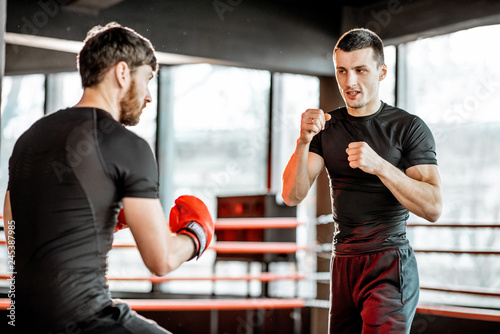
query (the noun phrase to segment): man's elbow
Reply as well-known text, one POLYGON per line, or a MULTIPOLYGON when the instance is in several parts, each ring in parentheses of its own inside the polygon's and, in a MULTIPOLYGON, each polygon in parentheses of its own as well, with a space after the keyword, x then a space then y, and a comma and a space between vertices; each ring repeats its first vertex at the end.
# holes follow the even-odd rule
POLYGON ((163 259, 160 259, 157 261, 153 263, 146 263, 147 268, 151 271, 150 272, 159 277, 164 276, 173 271, 179 266, 177 259, 176 259, 172 256, 167 256, 163 259))
POLYGON ((287 193, 283 192, 282 194, 282 198, 287 206, 295 206, 299 204, 300 204, 301 200, 297 198, 290 195, 290 193, 287 193))
POLYGON ((440 216, 440 214, 430 214, 426 217, 426 221, 427 219, 430 223, 434 223, 437 222, 440 216))
POLYGON ((157 264, 153 265, 151 264, 147 265, 147 267, 152 274, 159 277, 164 276, 170 272, 171 271, 173 271, 164 263, 162 264, 157 264))
POLYGON ((171 266, 167 264, 164 264, 164 265, 153 267, 148 267, 148 268, 152 274, 153 274, 156 276, 162 277, 175 270, 178 267, 171 266))
POLYGON ((436 204, 429 208, 429 209, 426 214, 426 220, 430 221, 429 222, 433 223, 437 222, 440 217, 442 213, 442 203, 436 203, 436 204))

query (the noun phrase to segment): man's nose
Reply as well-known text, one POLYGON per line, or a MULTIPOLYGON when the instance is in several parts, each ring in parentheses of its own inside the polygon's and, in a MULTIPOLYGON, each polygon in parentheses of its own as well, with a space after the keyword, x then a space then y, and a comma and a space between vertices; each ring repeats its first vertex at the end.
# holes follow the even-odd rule
POLYGON ((346 85, 349 87, 356 86, 357 82, 357 77, 356 73, 352 72, 348 72, 347 75, 346 81, 346 85))
POLYGON ((152 97, 150 93, 149 89, 147 89, 147 93, 145 98, 145 102, 148 103, 152 102, 152 97))

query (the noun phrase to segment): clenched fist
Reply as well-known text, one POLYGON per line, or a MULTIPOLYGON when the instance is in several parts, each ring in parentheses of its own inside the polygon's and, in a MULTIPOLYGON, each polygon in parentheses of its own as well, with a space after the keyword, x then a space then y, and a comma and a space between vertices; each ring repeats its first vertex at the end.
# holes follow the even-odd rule
POLYGON ((300 136, 299 140, 305 143, 309 143, 315 135, 324 129, 326 121, 330 120, 331 118, 330 114, 326 113, 320 109, 307 109, 302 115, 301 121, 300 136))
POLYGON ((383 165, 383 159, 365 142, 351 142, 346 150, 348 156, 349 166, 352 168, 358 168, 369 174, 377 174, 383 165))

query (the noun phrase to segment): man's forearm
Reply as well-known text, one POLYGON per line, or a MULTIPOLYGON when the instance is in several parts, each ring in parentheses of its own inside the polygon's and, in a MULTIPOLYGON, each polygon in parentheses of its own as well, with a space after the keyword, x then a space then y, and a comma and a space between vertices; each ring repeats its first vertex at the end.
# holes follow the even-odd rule
MULTIPOLYGON (((425 174, 423 175, 415 169, 411 172, 415 175, 409 176, 388 162, 385 162, 383 167, 377 175, 385 185, 392 193, 401 204, 411 212, 431 222, 436 222, 442 212, 442 198, 439 179, 434 176, 430 178, 425 174)), ((422 168, 432 168, 436 166, 419 166, 422 168)))
POLYGON ((3 221, 4 225, 4 231, 6 239, 4 240, 8 241, 9 240, 8 235, 8 231, 11 229, 10 224, 12 224, 12 215, 10 199, 10 193, 11 192, 7 191, 5 196, 4 203, 3 221))
POLYGON ((311 186, 308 171, 308 154, 309 144, 303 144, 298 141, 296 148, 285 169, 283 175, 283 186, 282 197, 287 205, 298 205, 306 196, 311 186))
POLYGON ((287 205, 297 205, 305 198, 312 184, 324 165, 323 159, 318 156, 310 159, 309 150, 310 143, 317 134, 325 128, 325 122, 331 119, 331 116, 320 109, 307 109, 301 116, 301 129, 299 138, 297 142, 296 148, 285 169, 283 175, 283 186, 282 197, 287 205))

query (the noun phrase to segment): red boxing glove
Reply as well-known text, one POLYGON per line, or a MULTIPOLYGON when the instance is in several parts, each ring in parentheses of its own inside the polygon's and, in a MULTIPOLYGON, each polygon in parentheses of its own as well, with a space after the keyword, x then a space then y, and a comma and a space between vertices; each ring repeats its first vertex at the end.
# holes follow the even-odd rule
POLYGON ((201 200, 194 196, 185 195, 179 197, 175 200, 175 204, 170 211, 170 217, 169 224, 172 232, 187 235, 192 238, 195 245, 195 251, 189 260, 195 257, 199 258, 208 247, 212 239, 215 227, 209 211, 205 204, 201 200))
POLYGON ((123 229, 128 228, 128 226, 125 219, 124 211, 125 210, 121 209, 117 217, 117 221, 114 232, 116 233, 118 231, 123 229))

